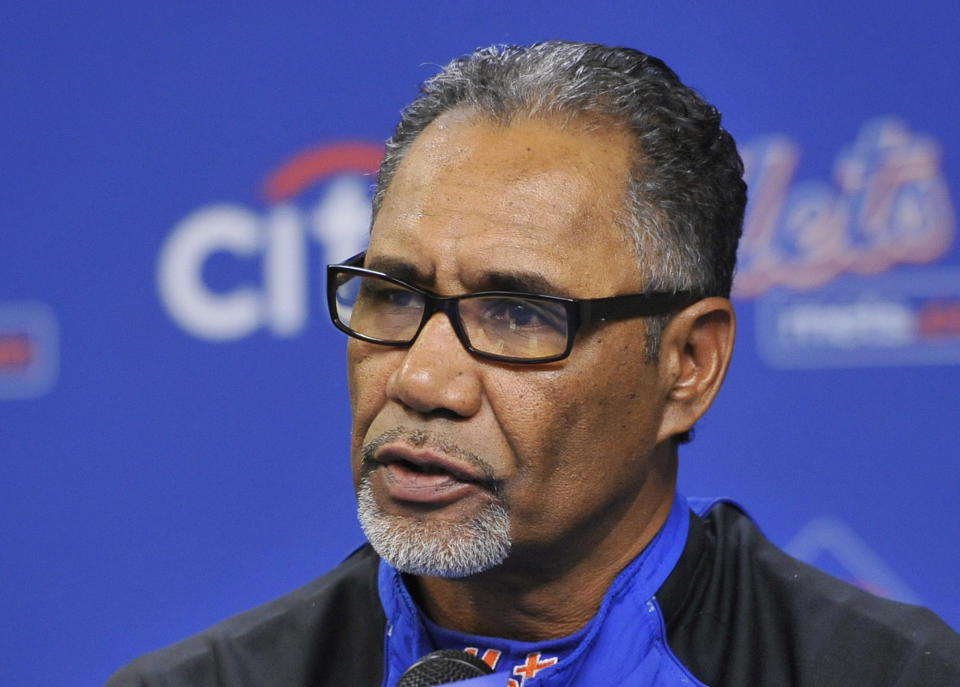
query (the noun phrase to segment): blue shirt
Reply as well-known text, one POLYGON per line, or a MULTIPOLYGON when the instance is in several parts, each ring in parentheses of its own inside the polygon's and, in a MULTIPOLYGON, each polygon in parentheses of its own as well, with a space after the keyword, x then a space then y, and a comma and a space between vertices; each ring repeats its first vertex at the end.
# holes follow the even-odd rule
POLYGON ((513 642, 494 638, 479 638, 444 630, 424 618, 410 596, 399 572, 381 561, 378 580, 379 595, 387 620, 384 641, 385 666, 383 687, 395 687, 402 673, 418 659, 438 648, 473 648, 482 659, 487 650, 503 652, 497 661, 497 670, 509 669, 518 687, 594 687, 605 684, 632 687, 703 685, 679 661, 668 646, 663 618, 655 595, 679 559, 685 545, 689 524, 689 509, 685 497, 677 494, 666 522, 648 546, 617 577, 607 592, 597 613, 578 633, 554 642, 534 643, 513 642), (460 645, 463 639, 483 646, 460 645))

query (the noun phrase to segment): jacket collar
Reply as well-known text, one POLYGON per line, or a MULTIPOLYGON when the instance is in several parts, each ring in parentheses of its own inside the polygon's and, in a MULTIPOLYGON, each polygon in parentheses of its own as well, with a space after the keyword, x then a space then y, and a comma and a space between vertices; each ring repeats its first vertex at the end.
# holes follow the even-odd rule
MULTIPOLYGON (((668 654, 662 617, 653 597, 674 569, 683 551, 691 518, 685 497, 677 493, 665 524, 647 547, 617 577, 607 592, 598 612, 588 624, 582 643, 556 670, 545 671, 543 678, 527 682, 525 687, 573 684, 574 678, 578 684, 638 684, 660 673, 664 654, 668 654)), ((404 584, 402 574, 381 560, 378 581, 379 594, 387 619, 384 641, 385 687, 392 687, 411 664, 434 649, 424 626, 420 612, 404 584)))

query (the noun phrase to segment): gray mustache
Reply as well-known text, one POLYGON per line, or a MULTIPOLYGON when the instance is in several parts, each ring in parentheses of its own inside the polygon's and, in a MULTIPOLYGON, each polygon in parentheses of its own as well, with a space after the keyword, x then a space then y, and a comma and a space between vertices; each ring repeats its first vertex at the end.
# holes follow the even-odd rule
POLYGON ((502 503, 503 489, 502 481, 497 479, 492 466, 476 454, 466 450, 455 444, 421 429, 409 429, 398 427, 382 433, 362 446, 360 450, 361 462, 361 472, 364 477, 379 465, 373 458, 383 445, 395 442, 404 443, 417 448, 431 448, 469 464, 484 475, 482 485, 494 494, 502 503))

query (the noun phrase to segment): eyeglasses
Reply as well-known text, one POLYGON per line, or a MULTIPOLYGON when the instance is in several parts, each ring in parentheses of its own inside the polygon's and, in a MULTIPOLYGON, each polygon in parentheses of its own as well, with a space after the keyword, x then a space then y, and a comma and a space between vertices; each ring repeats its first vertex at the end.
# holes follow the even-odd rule
POLYGON ((579 299, 503 291, 486 291, 453 296, 439 296, 382 273, 362 268, 365 253, 361 253, 340 264, 327 266, 327 297, 330 314, 336 327, 355 338, 372 343, 393 346, 411 346, 431 316, 439 311, 446 314, 463 346, 477 357, 513 363, 545 363, 560 360, 569 356, 578 328, 597 322, 671 313, 699 299, 691 292, 655 292, 591 299, 579 299))

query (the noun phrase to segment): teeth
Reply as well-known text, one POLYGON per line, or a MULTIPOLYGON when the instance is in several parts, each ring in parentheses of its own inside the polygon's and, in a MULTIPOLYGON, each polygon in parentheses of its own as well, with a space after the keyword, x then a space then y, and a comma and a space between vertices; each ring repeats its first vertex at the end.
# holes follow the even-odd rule
POLYGON ((424 474, 442 474, 447 472, 439 467, 418 465, 408 461, 401 461, 404 466, 413 471, 424 474))

